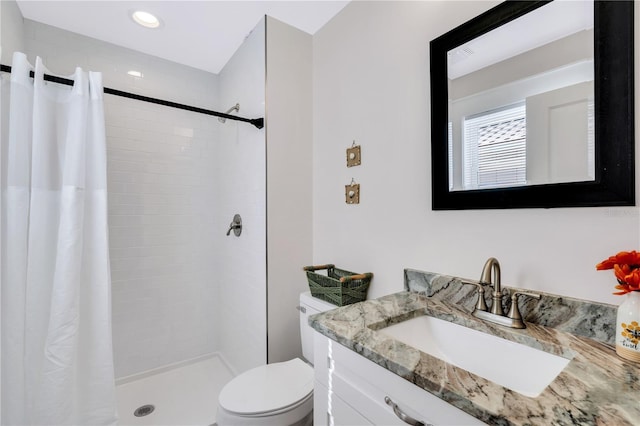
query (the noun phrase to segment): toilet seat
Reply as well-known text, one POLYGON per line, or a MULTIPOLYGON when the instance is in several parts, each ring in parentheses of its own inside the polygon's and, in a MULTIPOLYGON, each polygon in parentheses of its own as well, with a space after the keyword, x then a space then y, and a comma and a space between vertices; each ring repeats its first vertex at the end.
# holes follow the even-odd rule
POLYGON ((313 368, 300 359, 296 358, 289 361, 260 366, 245 372, 236 377, 227 384, 220 393, 219 402, 220 407, 230 413, 245 417, 261 417, 269 415, 274 415, 292 410, 308 401, 312 397, 314 381, 314 373, 313 368))

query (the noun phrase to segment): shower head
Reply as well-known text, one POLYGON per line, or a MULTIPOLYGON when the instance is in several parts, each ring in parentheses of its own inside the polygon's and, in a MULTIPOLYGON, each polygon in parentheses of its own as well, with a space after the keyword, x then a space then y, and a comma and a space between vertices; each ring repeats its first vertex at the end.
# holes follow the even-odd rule
MULTIPOLYGON (((228 109, 225 113, 226 114, 228 114, 234 111, 237 113, 238 112, 239 112, 240 107, 239 103, 236 103, 235 105, 228 109)), ((218 118, 219 122, 224 123, 226 122, 226 118, 220 117, 218 118)))

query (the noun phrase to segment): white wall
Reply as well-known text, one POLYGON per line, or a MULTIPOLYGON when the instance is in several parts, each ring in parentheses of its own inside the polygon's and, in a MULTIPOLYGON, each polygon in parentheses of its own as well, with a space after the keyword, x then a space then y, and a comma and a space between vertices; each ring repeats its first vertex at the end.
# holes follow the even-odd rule
POLYGON ((313 225, 314 263, 333 263, 354 271, 376 273, 368 297, 376 297, 402 290, 402 270, 406 267, 477 279, 485 259, 493 255, 501 261, 503 284, 609 303, 621 302, 612 293, 615 280, 611 272, 595 272, 595 264, 618 251, 638 249, 640 244, 640 211, 636 208, 598 208, 437 211, 431 211, 429 41, 493 6, 497 2, 467 2, 431 1, 427 2, 352 2, 313 37, 314 194, 313 225), (345 164, 345 150, 354 138, 362 147, 362 165, 348 170, 345 164), (361 204, 345 205, 343 186, 353 178, 361 185, 361 204))
MULTIPOLYGON (((2 40, 3 39, 1 30, 3 11, 2 13, 3 7, 0 3, 0 58, 1 60, 2 40)), ((2 351, 1 338, 0 341, 0 366, 2 365, 2 359, 1 355, 2 351)), ((0 173, 4 172, 5 167, 0 160, 0 173)), ((0 402, 0 418, 2 418, 2 405, 0 402)), ((2 322, 0 316, 0 338, 1 336, 2 322)), ((2 382, 2 370, 0 367, 0 383, 2 382)), ((0 386, 0 401, 2 401, 2 392, 0 386)), ((4 152, 1 152, 2 160, 5 157, 4 152)), ((0 220, 3 220, 1 213, 0 214, 0 220)), ((0 295, 0 307, 2 300, 0 295)), ((1 247, 0 249, 0 256, 1 254, 1 247)))
MULTIPOLYGON (((215 292, 212 256, 211 225, 214 147, 218 140, 218 122, 215 118, 107 95, 105 105, 108 157, 109 222, 112 283, 114 353, 116 377, 121 377, 215 351, 215 292)), ((104 86, 212 109, 218 106, 218 83, 215 75, 173 63, 27 20, 25 24, 25 45, 30 61, 39 54, 53 74, 70 74, 76 66, 103 72, 104 86), (142 80, 126 74, 131 69, 143 72, 142 80)))
MULTIPOLYGON (((11 57, 14 50, 23 50, 23 23, 22 16, 15 1, 11 0, 4 0, 0 2, 0 60, 2 64, 11 65, 11 57)), ((1 160, 0 172, 4 174, 7 166, 7 155, 6 148, 4 145, 0 154, 1 160)), ((2 101, 2 108, 8 108, 8 101, 5 96, 2 101)), ((0 402, 0 419, 1 417, 2 405, 0 402)), ((2 76, 3 81, 7 81, 6 76, 2 76)), ((2 401, 1 394, 0 388, 0 401, 2 401)), ((2 373, 2 368, 0 368, 0 376, 2 373)), ((5 127, 2 131, 6 131, 5 127)), ((0 358, 0 366, 1 364, 1 356, 0 358)))
POLYGON ((310 35, 268 16, 266 53, 267 75, 266 87, 267 101, 267 170, 268 318, 269 362, 277 362, 291 359, 301 355, 298 306, 300 293, 309 290, 301 267, 312 263, 312 39, 310 35))
MULTIPOLYGON (((265 208, 266 197, 265 170, 265 130, 256 128, 250 124, 228 121, 220 126, 220 140, 216 143, 214 161, 214 214, 211 218, 214 227, 210 239, 216 242, 213 254, 216 274, 211 279, 217 281, 219 306, 216 316, 216 323, 219 330, 221 354, 236 373, 266 363, 267 342, 266 329, 266 237, 265 208), (225 236, 233 217, 237 212, 242 216, 243 228, 241 236, 225 236)), ((225 111, 240 102, 240 112, 234 114, 252 118, 265 117, 265 24, 263 18, 220 73, 220 97, 219 110, 225 111)))
POLYGON ((12 53, 15 51, 24 51, 24 22, 22 16, 15 0, 1 0, 0 5, 1 14, 0 21, 0 47, 2 51, 0 57, 2 64, 11 65, 12 53))

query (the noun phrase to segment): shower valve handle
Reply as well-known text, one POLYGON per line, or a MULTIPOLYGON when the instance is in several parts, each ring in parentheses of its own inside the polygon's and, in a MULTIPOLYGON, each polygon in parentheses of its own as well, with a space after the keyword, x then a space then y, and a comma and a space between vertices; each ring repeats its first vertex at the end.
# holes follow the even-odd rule
POLYGON ((230 235, 231 231, 237 229, 241 229, 242 226, 234 223, 232 223, 229 228, 226 234, 228 236, 230 235))
POLYGON ((232 230, 236 236, 240 236, 240 235, 242 231, 242 220, 240 215, 235 213, 234 217, 226 234, 228 237, 231 233, 232 230))

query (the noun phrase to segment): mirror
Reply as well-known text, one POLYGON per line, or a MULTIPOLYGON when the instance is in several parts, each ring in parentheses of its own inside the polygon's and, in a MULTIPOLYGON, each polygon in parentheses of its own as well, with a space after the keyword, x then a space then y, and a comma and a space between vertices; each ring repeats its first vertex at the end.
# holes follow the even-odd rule
POLYGON ((431 42, 432 171, 433 210, 465 209, 635 205, 633 103, 633 2, 581 1, 509 1, 501 4, 431 42))

